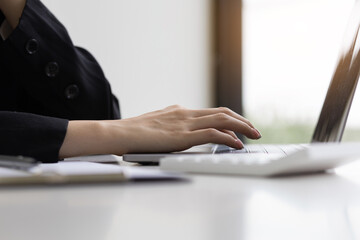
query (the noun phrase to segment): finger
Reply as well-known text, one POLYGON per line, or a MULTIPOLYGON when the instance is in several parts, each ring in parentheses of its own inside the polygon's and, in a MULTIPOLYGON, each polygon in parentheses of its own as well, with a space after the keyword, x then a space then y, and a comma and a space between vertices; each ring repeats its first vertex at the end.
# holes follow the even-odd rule
POLYGON ((209 115, 201 117, 191 119, 189 122, 190 122, 190 130, 196 130, 210 128, 215 128, 219 130, 228 130, 237 132, 243 134, 249 138, 253 139, 257 139, 261 137, 261 136, 257 130, 251 127, 242 121, 238 119, 232 117, 226 114, 222 113, 218 113, 218 114, 209 115))
POLYGON ((231 136, 236 139, 238 139, 237 135, 232 131, 228 130, 227 130, 221 129, 223 130, 219 130, 225 133, 230 135, 231 136))
POLYGON ((220 113, 224 113, 235 118, 244 122, 252 128, 254 128, 253 124, 247 119, 231 110, 231 109, 223 107, 218 107, 220 108, 212 108, 197 110, 189 110, 191 113, 193 117, 198 117, 220 113))
POLYGON ((206 129, 202 129, 190 132, 189 135, 189 139, 188 143, 192 146, 193 146, 210 143, 227 145, 228 146, 234 148, 239 149, 243 148, 243 144, 240 139, 235 138, 229 134, 223 132, 214 128, 210 128, 206 129))

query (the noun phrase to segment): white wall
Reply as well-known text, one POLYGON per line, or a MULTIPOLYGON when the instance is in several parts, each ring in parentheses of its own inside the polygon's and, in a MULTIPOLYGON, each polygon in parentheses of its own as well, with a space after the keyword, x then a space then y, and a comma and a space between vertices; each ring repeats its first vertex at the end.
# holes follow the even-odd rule
POLYGON ((173 104, 179 104, 192 108, 199 108, 211 106, 212 100, 211 52, 210 33, 210 20, 211 0, 104 0, 100 1, 90 0, 61 1, 57 0, 43 0, 43 2, 66 26, 75 44, 86 48, 96 57, 113 87, 113 91, 120 99, 123 117, 128 117, 137 115, 173 104))

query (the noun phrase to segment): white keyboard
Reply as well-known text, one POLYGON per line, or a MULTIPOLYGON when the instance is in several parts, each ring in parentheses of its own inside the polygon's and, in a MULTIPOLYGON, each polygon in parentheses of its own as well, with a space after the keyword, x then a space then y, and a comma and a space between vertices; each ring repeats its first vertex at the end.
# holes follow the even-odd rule
POLYGON ((272 176, 297 173, 317 172, 324 171, 360 158, 360 143, 329 143, 325 144, 312 144, 289 155, 278 153, 271 154, 261 153, 236 153, 214 154, 197 154, 172 156, 166 157, 160 160, 160 169, 169 171, 201 173, 222 174, 234 174, 258 176, 272 176))

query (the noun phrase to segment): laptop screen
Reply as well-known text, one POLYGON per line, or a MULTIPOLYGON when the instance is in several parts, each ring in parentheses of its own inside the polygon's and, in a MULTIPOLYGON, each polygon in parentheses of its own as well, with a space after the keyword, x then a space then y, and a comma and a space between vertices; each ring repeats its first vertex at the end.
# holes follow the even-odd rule
POLYGON ((338 62, 329 87, 320 115, 318 122, 313 135, 312 142, 340 142, 343 134, 349 112, 356 88, 360 72, 360 41, 359 37, 360 19, 360 1, 356 1, 354 8, 350 17, 349 24, 347 28, 345 37, 338 62))

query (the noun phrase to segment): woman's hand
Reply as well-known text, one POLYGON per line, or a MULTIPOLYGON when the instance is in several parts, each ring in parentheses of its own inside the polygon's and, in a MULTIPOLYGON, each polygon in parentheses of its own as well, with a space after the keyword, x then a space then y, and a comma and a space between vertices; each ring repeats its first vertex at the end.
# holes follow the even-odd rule
POLYGON ((178 106, 171 106, 162 110, 156 111, 132 118, 120 120, 92 121, 70 121, 67 134, 59 154, 61 158, 74 156, 96 154, 114 154, 121 155, 126 153, 151 152, 168 152, 185 150, 193 146, 208 143, 224 144, 234 148, 242 148, 243 144, 236 136, 234 132, 238 132, 252 139, 257 139, 261 137, 260 133, 253 126, 248 120, 241 116, 226 108, 215 108, 199 110, 191 110, 178 106))

